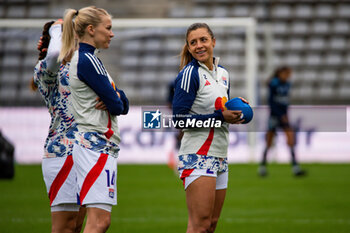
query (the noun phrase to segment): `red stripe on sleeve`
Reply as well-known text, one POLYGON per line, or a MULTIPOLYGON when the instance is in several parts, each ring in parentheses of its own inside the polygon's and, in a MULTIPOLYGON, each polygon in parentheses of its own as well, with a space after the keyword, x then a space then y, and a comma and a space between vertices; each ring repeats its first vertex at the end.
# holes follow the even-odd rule
POLYGON ((57 195, 58 192, 63 184, 67 178, 72 168, 73 164, 73 160, 71 155, 68 155, 66 159, 63 166, 55 178, 50 188, 48 196, 49 196, 50 201, 50 205, 51 205, 57 195))
POLYGON ((80 203, 83 203, 83 201, 88 192, 101 173, 106 163, 108 156, 107 154, 104 154, 102 152, 98 160, 94 166, 89 172, 86 177, 83 183, 80 193, 80 203))
POLYGON ((213 140, 214 134, 214 128, 211 128, 211 129, 208 136, 206 140, 199 150, 198 150, 196 154, 201 155, 207 155, 208 152, 210 148, 211 144, 213 140))

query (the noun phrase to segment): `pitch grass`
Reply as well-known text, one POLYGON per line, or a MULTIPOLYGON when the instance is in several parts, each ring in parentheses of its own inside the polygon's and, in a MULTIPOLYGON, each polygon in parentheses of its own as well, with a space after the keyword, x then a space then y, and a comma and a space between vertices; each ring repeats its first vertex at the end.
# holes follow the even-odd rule
MULTIPOLYGON (((257 165, 230 165, 229 187, 221 218, 216 232, 221 233, 334 233, 350 232, 350 164, 308 164, 303 166, 308 170, 309 174, 306 178, 296 178, 292 176, 288 165, 269 165, 269 177, 261 178, 256 175, 257 165)), ((129 233, 144 233, 151 232, 178 233, 185 232, 187 219, 185 196, 181 183, 171 170, 164 165, 119 165, 118 170, 118 206, 113 208, 111 226, 108 232, 129 233)), ((16 175, 14 180, 0 180, 0 233, 36 232, 50 232, 50 217, 48 203, 40 165, 25 166, 16 166, 16 175)))

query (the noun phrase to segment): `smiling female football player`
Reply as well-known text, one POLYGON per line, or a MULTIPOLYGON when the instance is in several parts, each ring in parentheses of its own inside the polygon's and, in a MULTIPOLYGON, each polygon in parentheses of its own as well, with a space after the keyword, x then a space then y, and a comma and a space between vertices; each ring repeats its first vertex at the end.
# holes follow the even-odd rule
POLYGON ((231 111, 225 109, 224 104, 229 98, 229 74, 223 67, 219 66, 219 58, 212 56, 216 41, 212 31, 206 23, 194 23, 187 30, 186 41, 181 54, 180 72, 175 81, 175 92, 173 102, 173 112, 175 121, 212 121, 221 122, 220 127, 195 127, 183 129, 184 134, 180 145, 178 169, 186 191, 186 199, 189 217, 187 229, 187 233, 202 232, 214 232, 218 221, 225 198, 228 180, 227 150, 229 138, 228 123, 235 124, 242 123, 241 116, 241 111, 231 111))

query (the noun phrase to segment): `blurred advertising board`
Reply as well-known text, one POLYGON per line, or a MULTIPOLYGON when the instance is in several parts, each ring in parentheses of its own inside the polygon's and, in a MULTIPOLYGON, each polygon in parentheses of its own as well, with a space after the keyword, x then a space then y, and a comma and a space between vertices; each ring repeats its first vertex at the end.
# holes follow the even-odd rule
MULTIPOLYGON (((290 122, 297 131, 297 156, 300 162, 326 162, 335 163, 350 162, 350 128, 348 124, 350 107, 329 107, 321 106, 315 107, 293 106, 290 112, 290 122)), ((177 154, 175 147, 176 143, 175 138, 177 130, 171 127, 171 111, 165 107, 150 106, 142 107, 132 106, 128 115, 119 117, 119 124, 122 141, 120 146, 119 163, 140 163, 163 164, 168 163, 172 156, 177 154)), ((43 155, 43 147, 48 131, 50 119, 46 108, 19 107, 1 107, 0 112, 0 129, 4 136, 15 145, 15 156, 17 163, 23 164, 40 163, 43 155)), ((230 127, 230 139, 228 157, 230 163, 246 163, 259 161, 264 147, 265 128, 267 123, 268 111, 266 107, 262 106, 254 109, 254 120, 248 125, 230 127)), ((290 158, 289 151, 286 145, 283 133, 279 132, 269 156, 269 160, 281 163, 288 163, 290 158)))

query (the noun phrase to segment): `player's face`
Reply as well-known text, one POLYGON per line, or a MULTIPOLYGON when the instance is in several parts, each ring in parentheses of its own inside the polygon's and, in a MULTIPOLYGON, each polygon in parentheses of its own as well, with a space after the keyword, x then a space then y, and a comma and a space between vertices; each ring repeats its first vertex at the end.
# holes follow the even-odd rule
POLYGON ((101 23, 96 26, 98 27, 95 27, 94 40, 97 49, 105 49, 109 48, 109 45, 111 40, 114 35, 112 31, 112 25, 111 18, 108 16, 102 16, 101 21, 101 23))
POLYGON ((282 82, 285 82, 290 78, 291 74, 291 70, 285 70, 280 73, 280 78, 282 82))
POLYGON ((203 63, 210 69, 212 68, 213 62, 213 50, 215 46, 215 38, 212 38, 207 29, 205 28, 199 28, 197 29, 192 31, 188 34, 187 41, 188 45, 188 49, 192 56, 197 60, 203 63))

